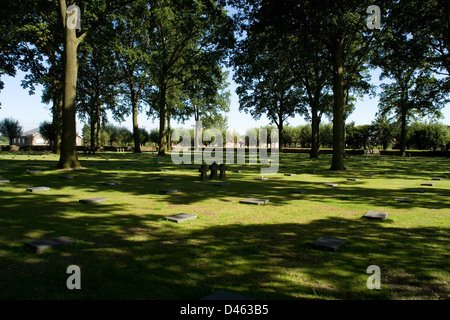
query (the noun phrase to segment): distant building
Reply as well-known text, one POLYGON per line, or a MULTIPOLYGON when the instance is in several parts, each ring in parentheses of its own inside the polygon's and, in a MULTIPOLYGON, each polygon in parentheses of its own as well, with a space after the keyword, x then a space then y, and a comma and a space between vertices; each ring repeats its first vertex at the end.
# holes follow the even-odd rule
MULTIPOLYGON (((39 132, 39 128, 37 128, 25 132, 19 137, 13 139, 13 145, 22 146, 48 146, 50 145, 49 141, 45 140, 41 134, 39 132)), ((76 135, 76 146, 81 146, 82 144, 82 139, 80 135, 76 135)))

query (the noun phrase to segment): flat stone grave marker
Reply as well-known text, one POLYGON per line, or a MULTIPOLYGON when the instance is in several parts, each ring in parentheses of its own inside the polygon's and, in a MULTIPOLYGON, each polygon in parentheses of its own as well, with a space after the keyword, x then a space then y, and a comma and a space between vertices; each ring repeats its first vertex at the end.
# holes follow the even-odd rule
POLYGON ((384 220, 387 218, 388 214, 386 213, 375 211, 368 211, 363 217, 367 219, 384 220))
POLYGON ((436 177, 440 178, 444 179, 447 178, 447 175, 441 175, 436 177))
POLYGON ((87 203, 85 204, 92 203, 98 203, 106 201, 106 199, 104 198, 98 197, 94 197, 96 198, 82 199, 78 201, 81 203, 87 203))
POLYGON ((1 169, 6 170, 13 170, 16 168, 8 167, 4 167, 1 169))
POLYGON ((327 251, 331 251, 335 252, 339 250, 346 244, 346 240, 345 239, 337 238, 326 236, 321 236, 321 237, 315 240, 311 243, 312 248, 316 250, 327 251))
POLYGON ((180 192, 180 190, 179 189, 175 189, 171 188, 173 189, 162 189, 158 191, 159 193, 166 194, 171 194, 180 192))
POLYGON ((26 189, 26 191, 33 192, 49 191, 50 189, 49 187, 41 186, 37 187, 31 187, 26 189))
POLYGON ((112 174, 119 175, 126 175, 126 173, 122 172, 117 172, 112 174))
POLYGON ((25 247, 32 250, 37 253, 41 253, 47 250, 47 249, 62 246, 68 246, 72 245, 76 242, 65 237, 56 237, 58 238, 53 238, 38 240, 29 241, 25 243, 25 247))
POLYGON ((310 170, 306 172, 310 173, 316 173, 316 171, 314 170, 310 170))
POLYGON ((27 170, 28 175, 29 174, 33 174, 40 173, 43 171, 41 170, 27 170))
POLYGON ((334 187, 338 186, 338 184, 336 183, 324 183, 325 186, 334 187))
POLYGON ((441 181, 444 179, 440 178, 433 178, 430 180, 435 181, 441 181))
POLYGON ((434 183, 430 183, 426 182, 427 183, 422 183, 421 186, 434 186, 434 183))
POLYGON ((162 220, 170 221, 178 223, 190 220, 197 219, 197 216, 195 215, 185 213, 181 213, 179 214, 178 214, 166 217, 162 220))
POLYGON ((233 170, 233 172, 240 173, 245 172, 242 170, 233 170))
POLYGON ((103 182, 102 184, 107 186, 111 186, 120 185, 121 183, 116 181, 113 181, 109 182, 103 182))
POLYGON ((413 188, 408 190, 410 191, 408 192, 417 193, 424 193, 425 191, 424 189, 420 188, 413 188))
POLYGON ((225 182, 221 182, 219 183, 215 183, 214 186, 221 186, 221 187, 225 186, 229 186, 232 184, 230 183, 225 182))
POLYGON ((257 178, 253 179, 255 180, 266 180, 269 178, 263 177, 259 177, 257 178))
POLYGON ((347 181, 358 181, 361 179, 353 178, 347 178, 347 181))
POLYGON ((395 198, 394 200, 398 202, 402 202, 407 203, 411 202, 412 200, 408 198, 395 198))
POLYGON ((215 292, 200 299, 201 300, 248 300, 252 300, 254 299, 224 290, 220 290, 216 292, 215 292))
POLYGON ((170 177, 159 177, 155 179, 157 180, 164 181, 171 180, 174 178, 170 177))
POLYGON ((157 171, 164 172, 169 171, 166 169, 160 169, 157 171))
POLYGON ((267 199, 249 198, 241 200, 240 199, 239 203, 248 204, 252 204, 257 205, 264 204, 270 201, 267 199))
POLYGON ((374 175, 372 174, 366 174, 363 176, 368 177, 374 177, 374 175))
POLYGON ((8 183, 11 181, 9 180, 3 179, 5 180, 0 180, 0 183, 8 183))
POLYGON ((285 173, 284 176, 294 176, 297 174, 289 173, 285 173))
POLYGON ((59 177, 62 179, 73 179, 76 177, 72 175, 64 175, 59 177))
POLYGON ((383 172, 379 172, 377 173, 383 175, 388 174, 386 172, 382 171, 383 172))
POLYGON ((294 189, 290 190, 290 193, 299 194, 303 194, 307 193, 307 190, 301 189, 294 189))

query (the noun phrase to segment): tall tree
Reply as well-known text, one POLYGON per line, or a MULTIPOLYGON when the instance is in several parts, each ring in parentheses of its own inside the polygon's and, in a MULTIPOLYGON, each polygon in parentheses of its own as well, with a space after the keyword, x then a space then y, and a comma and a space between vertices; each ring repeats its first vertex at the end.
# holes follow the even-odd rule
POLYGON ((170 117, 170 107, 167 102, 168 94, 178 90, 191 81, 201 78, 201 74, 204 69, 200 66, 209 65, 216 65, 224 62, 228 48, 233 38, 233 24, 222 6, 213 1, 201 0, 193 2, 183 2, 171 0, 159 1, 151 20, 155 23, 155 34, 156 38, 152 63, 152 74, 155 78, 155 85, 157 90, 152 93, 157 96, 157 104, 156 108, 159 118, 160 126, 159 131, 160 137, 158 154, 165 154, 167 147, 168 132, 166 127, 167 121, 170 117))
POLYGON ((428 36, 420 34, 412 34, 408 29, 410 17, 403 14, 403 3, 393 4, 386 19, 386 29, 383 36, 383 46, 373 58, 373 63, 382 69, 380 79, 389 78, 394 82, 380 85, 383 90, 380 95, 379 110, 380 115, 392 115, 400 124, 400 155, 405 157, 408 124, 415 115, 425 116, 440 117, 440 110, 445 106, 448 91, 443 89, 444 83, 434 76, 432 66, 429 62, 429 57, 433 55, 428 36))
POLYGON ((19 121, 11 118, 6 118, 1 121, 0 122, 0 134, 6 136, 9 140, 10 145, 12 145, 13 141, 13 139, 18 137, 22 134, 23 130, 19 123, 19 121))
POLYGON ((373 3, 369 1, 343 0, 326 0, 322 1, 306 0, 300 2, 293 0, 289 0, 281 2, 270 0, 261 0, 256 3, 248 1, 237 1, 243 3, 240 7, 249 12, 247 18, 256 20, 258 24, 265 28, 271 27, 276 29, 279 34, 306 34, 323 46, 332 69, 333 107, 333 156, 330 170, 344 170, 345 134, 345 123, 346 111, 352 91, 367 91, 369 87, 365 70, 369 51, 379 31, 367 29, 366 22, 368 15, 365 10, 373 3))

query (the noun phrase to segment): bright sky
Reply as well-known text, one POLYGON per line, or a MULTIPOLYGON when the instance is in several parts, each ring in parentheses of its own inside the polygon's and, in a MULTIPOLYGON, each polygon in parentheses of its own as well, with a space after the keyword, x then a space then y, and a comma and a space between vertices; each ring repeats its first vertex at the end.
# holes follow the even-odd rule
MULTIPOLYGON (((19 120, 25 132, 38 127, 40 123, 46 120, 51 121, 50 105, 41 103, 42 87, 37 87, 35 95, 30 96, 20 85, 25 74, 19 71, 15 77, 1 77, 5 84, 4 90, 0 91, 0 100, 1 104, 0 115, 0 119, 9 117, 19 120)), ((267 125, 269 122, 267 118, 263 117, 257 122, 248 114, 239 112, 239 100, 237 94, 235 93, 236 85, 232 80, 232 76, 230 72, 229 84, 230 83, 229 89, 231 93, 231 106, 228 121, 230 131, 236 130, 241 133, 244 133, 246 129, 258 127, 267 125)), ((373 98, 365 97, 364 99, 357 102, 356 109, 346 122, 354 121, 356 125, 370 124, 374 118, 377 111, 378 98, 373 98)), ((145 112, 142 112, 138 119, 140 127, 144 127, 148 130, 159 127, 159 122, 148 119, 145 112)), ((450 126, 450 105, 449 104, 442 110, 445 118, 440 121, 450 126)), ((302 117, 298 115, 294 118, 287 121, 292 127, 306 123, 302 117)), ((172 121, 172 127, 178 127, 193 128, 194 122, 195 121, 191 120, 182 125, 172 121)), ((132 130, 132 122, 131 117, 121 124, 116 123, 109 117, 111 123, 127 127, 132 130)), ((379 85, 379 74, 375 70, 372 74, 372 84, 379 85)), ((77 130, 80 134, 83 125, 78 120, 77 130)))

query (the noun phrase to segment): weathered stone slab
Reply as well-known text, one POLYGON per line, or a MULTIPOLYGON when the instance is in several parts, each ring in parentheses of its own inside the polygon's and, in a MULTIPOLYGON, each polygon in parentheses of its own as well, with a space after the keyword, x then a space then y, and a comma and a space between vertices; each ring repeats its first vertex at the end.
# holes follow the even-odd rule
POLYGON ((50 189, 49 187, 41 186, 39 187, 31 187, 26 189, 26 191, 32 192, 36 192, 49 191, 50 189))
POLYGON ((434 183, 422 183, 421 186, 434 186, 434 183))
POLYGON ((435 181, 441 181, 444 179, 440 178, 433 178, 430 180, 435 181))
POLYGON ((254 299, 224 290, 220 290, 216 292, 215 292, 200 299, 201 300, 230 300, 228 301, 235 300, 252 300, 254 299))
POLYGON ((162 172, 166 172, 169 170, 165 169, 160 169, 158 171, 162 172))
POLYGON ((6 170, 13 170, 16 168, 8 167, 4 167, 1 169, 6 170))
POLYGON ((294 176, 297 174, 289 173, 285 173, 284 176, 294 176))
POLYGON ((257 178, 253 179, 255 180, 266 180, 269 178, 263 177, 259 177, 257 178))
POLYGON ((126 175, 126 173, 122 172, 117 172, 112 174, 119 175, 126 175))
POLYGON ((311 247, 314 249, 324 251, 331 251, 335 252, 339 250, 346 244, 346 240, 345 239, 337 238, 327 236, 323 236, 311 242, 311 247))
POLYGON ((270 201, 267 199, 249 198, 241 200, 240 199, 239 203, 248 204, 258 205, 266 203, 270 201))
POLYGON ((25 247, 32 250, 37 253, 41 253, 50 248, 58 247, 63 246, 68 246, 72 245, 76 242, 74 241, 64 237, 58 237, 56 238, 52 238, 39 240, 29 241, 25 243, 25 247))
POLYGON ((80 203, 84 203, 88 204, 93 203, 98 203, 106 201, 106 199, 104 198, 98 197, 94 197, 96 198, 83 199, 79 200, 80 203))
POLYGON ((366 174, 363 176, 368 177, 374 177, 374 175, 372 174, 366 174))
POLYGON ((75 179, 75 176, 71 175, 64 175, 59 177, 62 179, 75 179))
POLYGON ((353 178, 347 178, 347 181, 358 181, 361 179, 353 178))
POLYGON ((240 173, 244 172, 244 170, 233 170, 233 172, 240 173))
POLYGON ((220 183, 215 183, 214 186, 222 186, 220 187, 226 186, 230 186, 231 184, 232 183, 222 182, 218 182, 220 183))
POLYGON ((402 202, 407 203, 411 202, 412 200, 408 198, 395 198, 394 200, 398 202, 402 202))
POLYGON ((182 213, 178 214, 166 217, 162 220, 164 220, 170 221, 178 223, 190 220, 197 219, 197 216, 195 215, 185 213, 182 213))
POLYGON ((381 212, 375 211, 369 211, 362 217, 369 219, 382 220, 382 221, 386 219, 388 215, 389 214, 381 212))
POLYGON ((43 171, 41 170, 27 170, 27 173, 30 174, 35 174, 40 173, 43 171))
POLYGON ((414 193, 424 193, 425 191, 424 189, 420 188, 411 188, 413 189, 409 189, 408 191, 414 193))
POLYGON ((324 183, 324 185, 330 187, 335 187, 339 185, 336 183, 324 183))
POLYGON ((307 190, 301 189, 294 189, 290 190, 290 193, 299 194, 303 194, 307 193, 307 190))
POLYGON ((108 186, 113 186, 120 185, 121 183, 116 181, 113 181, 109 182, 104 182, 101 184, 108 186))
POLYGON ((9 180, 3 179, 5 180, 0 180, 0 183, 8 183, 11 181, 9 180))
POLYGON ((180 192, 180 190, 178 189, 171 188, 169 189, 162 189, 158 191, 159 193, 164 194, 171 194, 180 192))
POLYGON ((306 172, 308 173, 316 173, 316 170, 310 170, 308 171, 306 172))

